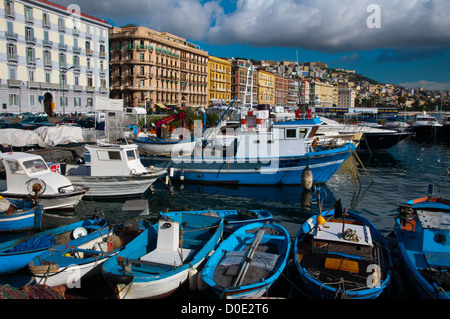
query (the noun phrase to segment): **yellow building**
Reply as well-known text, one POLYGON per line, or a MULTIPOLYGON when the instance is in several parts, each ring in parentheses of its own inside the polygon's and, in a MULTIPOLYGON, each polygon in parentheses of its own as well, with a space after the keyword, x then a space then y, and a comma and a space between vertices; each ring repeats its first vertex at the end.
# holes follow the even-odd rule
POLYGON ((330 84, 317 81, 312 81, 310 84, 310 100, 314 101, 316 99, 320 100, 320 106, 328 107, 332 107, 334 99, 333 98, 333 86, 330 84))
POLYGON ((258 69, 258 84, 257 82, 258 89, 258 104, 264 104, 275 105, 275 74, 261 69, 258 69))
POLYGON ((212 103, 230 100, 231 98, 231 74, 232 62, 227 60, 218 58, 213 56, 209 56, 208 67, 208 96, 210 104, 212 103))

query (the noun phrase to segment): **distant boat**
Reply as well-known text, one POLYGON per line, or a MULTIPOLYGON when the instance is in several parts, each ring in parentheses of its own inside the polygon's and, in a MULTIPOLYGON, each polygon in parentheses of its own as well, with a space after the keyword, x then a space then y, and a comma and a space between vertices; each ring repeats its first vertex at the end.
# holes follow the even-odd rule
POLYGON ((439 122, 435 117, 428 114, 425 111, 421 114, 416 116, 414 120, 409 129, 409 130, 413 132, 414 139, 425 141, 433 140, 437 139, 443 129, 443 125, 439 123, 439 122))
POLYGON ((54 287, 55 286, 68 285, 75 288, 81 284, 81 280, 99 273, 101 269, 101 265, 109 258, 117 253, 144 230, 150 226, 149 222, 144 220, 140 221, 127 221, 118 225, 105 227, 97 230, 67 243, 52 248, 33 258, 28 265, 28 269, 35 281, 39 284, 43 284, 54 287))
POLYGON ((14 272, 28 265, 31 259, 50 248, 60 244, 66 243, 75 238, 80 234, 84 234, 84 231, 80 232, 80 230, 85 230, 89 233, 90 232, 106 226, 106 220, 94 216, 91 219, 80 221, 38 233, 34 233, 30 235, 6 242, 0 243, 0 274, 14 272))
POLYGON ((192 183, 221 184, 250 185, 300 185, 302 180, 302 173, 308 167, 313 175, 314 183, 326 183, 329 179, 341 165, 352 153, 356 146, 351 143, 336 147, 318 147, 315 133, 322 120, 318 118, 273 123, 269 125, 269 111, 264 110, 260 111, 254 110, 242 115, 240 127, 233 133, 217 134, 204 140, 203 147, 196 147, 191 156, 153 157, 147 157, 143 162, 152 164, 156 167, 170 167, 173 171, 173 178, 192 183))
POLYGON ((160 219, 159 223, 147 229, 126 246, 124 250, 109 259, 103 264, 102 273, 107 282, 113 286, 118 299, 164 298, 174 293, 179 287, 187 282, 190 277, 195 276, 208 255, 216 248, 222 236, 223 226, 223 219, 218 217, 184 213, 175 216, 169 220, 160 219))
POLYGON ((168 217, 170 218, 176 215, 185 213, 205 215, 215 216, 220 217, 224 219, 224 228, 225 236, 233 232, 239 228, 250 223, 259 222, 272 222, 273 216, 269 211, 265 210, 202 210, 200 211, 185 211, 175 212, 161 213, 162 218, 168 217))
POLYGON ((391 129, 395 130, 402 131, 406 129, 410 126, 403 118, 397 116, 393 116, 386 119, 386 121, 383 127, 386 129, 391 129))
POLYGON ((359 145, 359 149, 366 150, 384 150, 392 147, 404 139, 410 136, 410 133, 406 132, 389 129, 384 129, 378 126, 357 125, 345 124, 341 124, 333 120, 325 118, 321 118, 324 124, 319 127, 317 134, 323 136, 320 138, 348 136, 351 134, 362 133, 359 145))
POLYGON ((173 155, 178 156, 178 154, 189 155, 191 154, 197 142, 198 141, 187 139, 171 139, 152 137, 139 137, 133 139, 133 143, 137 144, 139 148, 144 154, 152 156, 155 155, 166 155, 168 156, 173 155))
POLYGON ((0 175, 0 196, 15 199, 38 195, 39 204, 43 204, 44 210, 59 209, 73 209, 87 192, 87 186, 80 184, 81 185, 74 184, 67 178, 57 173, 51 171, 41 156, 22 152, 11 152, 9 153, 0 153, 0 158, 4 173, 0 175))
POLYGON ((79 164, 60 163, 59 171, 64 176, 74 183, 84 184, 89 188, 87 195, 92 197, 99 198, 135 197, 145 193, 156 180, 166 174, 166 170, 149 168, 144 167, 140 160, 137 145, 133 144, 122 145, 120 144, 103 144, 101 145, 85 145, 86 150, 85 155, 85 163, 79 164))
POLYGON ((256 222, 241 227, 220 244, 214 253, 208 260, 201 274, 203 281, 216 293, 222 298, 232 299, 254 297, 252 298, 261 297, 267 294, 272 285, 276 282, 283 272, 286 266, 290 250, 290 240, 288 232, 281 226, 277 224, 256 222))
POLYGON ((43 205, 37 205, 31 200, 5 199, 0 196, 0 232, 18 232, 32 229, 41 230, 42 226, 42 221, 43 205))
POLYGON ((339 200, 330 210, 324 211, 319 215, 309 218, 301 227, 296 237, 294 245, 294 262, 299 274, 304 289, 313 299, 375 299, 385 292, 390 285, 392 273, 392 260, 387 244, 382 235, 373 224, 360 215, 350 211, 342 211, 339 200))
POLYGON ((403 265, 406 272, 406 277, 411 286, 420 298, 433 299, 449 299, 450 295, 450 278, 448 270, 450 266, 450 247, 448 244, 450 240, 450 200, 429 195, 431 196, 410 200, 403 204, 400 204, 397 210, 399 214, 396 216, 394 230, 403 265))

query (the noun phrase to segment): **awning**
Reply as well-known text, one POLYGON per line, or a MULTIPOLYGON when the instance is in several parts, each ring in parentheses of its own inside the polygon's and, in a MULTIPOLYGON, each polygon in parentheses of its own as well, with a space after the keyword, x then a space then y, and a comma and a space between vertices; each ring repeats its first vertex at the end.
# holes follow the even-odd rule
POLYGON ((167 107, 165 105, 158 103, 155 104, 155 105, 160 108, 166 109, 165 108, 167 107))

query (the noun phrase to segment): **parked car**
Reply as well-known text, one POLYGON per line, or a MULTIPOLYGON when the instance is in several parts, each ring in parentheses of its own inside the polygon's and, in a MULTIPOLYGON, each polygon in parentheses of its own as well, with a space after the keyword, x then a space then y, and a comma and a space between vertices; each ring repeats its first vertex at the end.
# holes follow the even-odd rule
POLYGON ((4 128, 5 129, 9 128, 16 129, 29 129, 24 125, 20 123, 1 123, 0 121, 0 128, 4 128))
POLYGON ((54 124, 50 123, 48 119, 48 117, 40 116, 32 116, 34 117, 29 117, 22 120, 21 124, 23 124, 26 128, 30 129, 34 129, 41 126, 54 126, 54 124))
POLYGON ((94 117, 96 116, 96 112, 90 111, 88 112, 84 114, 83 113, 83 117, 90 117, 88 118, 94 117))
POLYGON ((15 118, 18 116, 14 113, 1 113, 0 116, 0 118, 15 118))
POLYGON ((9 123, 8 120, 4 119, 0 119, 0 124, 8 124, 9 123))
POLYGON ((33 116, 38 117, 48 117, 48 114, 45 112, 36 112, 38 113, 34 113, 33 116))
POLYGON ((83 128, 95 128, 95 119, 93 118, 83 118, 79 120, 77 124, 83 128))
POLYGON ((32 114, 34 113, 28 112, 24 112, 22 113, 21 113, 17 116, 20 118, 26 118, 34 115, 32 114))
POLYGON ((79 119, 77 118, 63 118, 62 120, 57 122, 56 125, 61 125, 65 124, 65 125, 69 124, 70 125, 74 125, 78 126, 79 119))

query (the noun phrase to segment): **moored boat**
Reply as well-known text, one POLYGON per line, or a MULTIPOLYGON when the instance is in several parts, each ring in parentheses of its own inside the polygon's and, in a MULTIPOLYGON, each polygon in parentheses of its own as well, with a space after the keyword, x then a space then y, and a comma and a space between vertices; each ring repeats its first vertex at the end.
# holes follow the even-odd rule
POLYGON ((343 210, 338 200, 333 208, 309 219, 303 224, 298 233, 294 245, 294 262, 304 289, 311 298, 318 299, 375 299, 388 289, 391 280, 392 266, 392 259, 385 240, 375 226, 365 218, 354 212, 343 210))
POLYGON ((232 234, 220 244, 218 248, 208 260, 201 274, 203 281, 215 292, 222 298, 233 299, 242 298, 261 297, 267 294, 272 285, 276 282, 286 267, 290 248, 290 240, 288 232, 280 225, 272 223, 267 223, 255 222, 241 227, 232 234))
POLYGON ((293 121, 277 122, 269 126, 268 111, 250 111, 243 115, 240 127, 232 133, 228 132, 224 135, 216 135, 205 140, 202 147, 195 148, 191 156, 165 157, 156 157, 146 158, 145 161, 157 167, 171 167, 174 173, 173 177, 185 182, 215 184, 258 185, 300 185, 302 173, 307 166, 311 169, 316 183, 326 183, 334 173, 356 148, 352 142, 334 148, 318 146, 315 133, 321 122, 319 118, 293 121))
POLYGON ((80 227, 81 227, 89 232, 106 226, 106 220, 94 216, 93 218, 86 220, 80 221, 59 227, 36 233, 13 240, 1 243, 0 246, 0 274, 14 272, 24 267, 29 263, 31 259, 40 254, 51 247, 68 242, 78 236, 80 227))
POLYGON ((28 265, 28 269, 35 281, 39 284, 44 284, 52 287, 65 285, 71 288, 76 287, 80 287, 82 279, 92 276, 99 273, 101 265, 109 258, 123 248, 144 230, 150 226, 149 222, 144 220, 136 221, 129 221, 113 226, 104 227, 67 243, 53 247, 32 259, 28 265))
POLYGON ((406 277, 411 286, 420 298, 433 299, 449 299, 450 295, 450 276, 449 272, 450 264, 450 246, 448 245, 450 238, 450 200, 429 195, 431 196, 410 200, 402 204, 397 208, 398 214, 395 219, 394 231, 403 266, 406 273, 406 277))
POLYGON ((223 219, 218 217, 184 213, 167 220, 160 219, 159 223, 147 229, 116 255, 107 260, 102 267, 102 273, 107 282, 113 286, 118 299, 164 298, 174 293, 180 286, 188 281, 189 276, 193 276, 204 262, 207 256, 217 245, 222 236, 223 226, 223 219))
POLYGON ((137 144, 140 150, 144 154, 152 156, 157 155, 173 155, 178 156, 178 154, 189 155, 191 154, 197 142, 195 140, 187 139, 171 139, 152 137, 138 137, 133 139, 133 143, 137 144))
POLYGON ((145 193, 156 180, 166 174, 166 169, 157 169, 144 167, 140 160, 139 154, 137 150, 137 145, 133 144, 122 145, 120 144, 104 144, 100 145, 86 145, 85 162, 81 164, 72 164, 60 163, 59 172, 74 183, 79 183, 85 185, 89 188, 87 195, 91 197, 100 198, 134 197, 145 193))
POLYGON ((257 222, 272 222, 273 216, 269 211, 265 210, 201 210, 199 211, 187 211, 173 212, 161 213, 162 218, 168 217, 170 218, 175 215, 186 213, 195 214, 205 215, 216 216, 220 217, 224 219, 224 235, 228 235, 228 234, 233 232, 239 228, 247 224, 257 222))
POLYGON ((35 204, 33 200, 9 199, 5 199, 0 196, 0 232, 18 232, 32 229, 37 230, 41 230, 42 226, 42 221, 43 205, 35 204))
POLYGON ((39 204, 43 204, 44 210, 59 209, 73 209, 86 193, 87 189, 86 185, 80 185, 74 184, 67 178, 57 173, 51 171, 41 156, 22 152, 11 152, 9 153, 0 153, 1 164, 3 173, 0 177, 0 196, 13 199, 24 198, 37 194, 39 195, 39 204))

